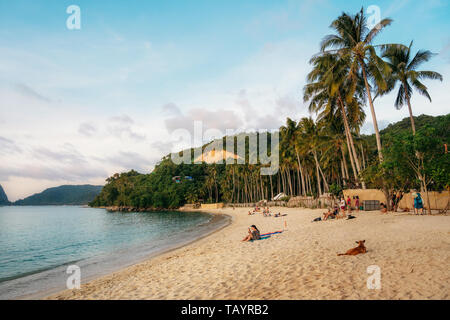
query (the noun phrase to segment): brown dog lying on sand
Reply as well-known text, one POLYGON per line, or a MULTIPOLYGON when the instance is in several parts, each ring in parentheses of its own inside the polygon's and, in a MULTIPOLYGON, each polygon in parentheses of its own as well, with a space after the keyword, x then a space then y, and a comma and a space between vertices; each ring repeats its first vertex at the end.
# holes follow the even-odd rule
POLYGON ((367 251, 366 247, 364 246, 365 240, 361 240, 363 241, 357 241, 355 242, 359 245, 357 247, 350 249, 345 253, 340 254, 336 254, 339 256, 346 255, 357 255, 361 253, 366 253, 367 251))

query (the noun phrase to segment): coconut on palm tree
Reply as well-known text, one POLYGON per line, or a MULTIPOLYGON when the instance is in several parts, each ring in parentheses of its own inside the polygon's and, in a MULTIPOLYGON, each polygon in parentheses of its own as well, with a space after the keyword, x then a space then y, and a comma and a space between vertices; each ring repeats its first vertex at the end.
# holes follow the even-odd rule
POLYGON ((423 63, 429 61, 434 54, 430 51, 426 50, 420 50, 412 57, 411 48, 413 44, 413 40, 408 47, 386 47, 383 51, 382 56, 386 59, 388 64, 392 71, 390 78, 390 85, 387 91, 394 88, 394 87, 397 82, 400 84, 395 102, 395 107, 400 110, 406 102, 409 112, 413 134, 415 135, 416 130, 411 105, 411 97, 413 93, 413 88, 422 95, 428 98, 431 103, 431 98, 426 87, 420 80, 427 79, 438 80, 442 81, 443 79, 442 75, 437 72, 431 71, 417 71, 418 67, 423 63))

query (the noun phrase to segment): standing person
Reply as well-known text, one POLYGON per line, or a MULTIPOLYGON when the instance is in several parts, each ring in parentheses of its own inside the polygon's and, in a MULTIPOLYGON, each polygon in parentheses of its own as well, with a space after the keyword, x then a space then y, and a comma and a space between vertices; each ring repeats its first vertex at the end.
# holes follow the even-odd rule
POLYGON ((397 196, 396 197, 396 193, 394 190, 391 200, 391 205, 392 211, 395 211, 397 196))
POLYGON ((419 209, 421 209, 421 213, 420 214, 423 214, 423 201, 419 192, 415 192, 413 193, 414 201, 414 213, 419 215, 419 209))
POLYGON ((340 203, 340 208, 342 213, 342 217, 344 217, 347 215, 345 214, 346 204, 345 200, 342 196, 340 203))
POLYGON ((359 196, 356 196, 355 203, 356 210, 358 213, 360 209, 360 205, 359 196))
POLYGON ((402 191, 398 191, 396 195, 396 202, 395 206, 394 211, 397 212, 399 204, 402 198, 402 191))

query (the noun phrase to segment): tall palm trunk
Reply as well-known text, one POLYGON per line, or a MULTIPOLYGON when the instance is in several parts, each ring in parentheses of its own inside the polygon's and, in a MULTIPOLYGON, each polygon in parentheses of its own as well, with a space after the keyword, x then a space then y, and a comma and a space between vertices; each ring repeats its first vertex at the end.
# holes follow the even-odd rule
POLYGON ((341 163, 341 167, 342 181, 344 188, 346 185, 346 176, 345 174, 343 161, 342 159, 340 162, 341 163))
POLYGON ((306 189, 305 180, 304 178, 302 166, 300 160, 299 154, 297 150, 296 149, 296 154, 299 168, 301 177, 302 189, 302 195, 306 196, 306 189))
MULTIPOLYGON (((410 99, 409 95, 406 92, 406 98, 408 106, 408 107, 410 118, 413 134, 414 136, 416 133, 415 123, 414 121, 410 99)), ((404 87, 406 88, 405 84, 404 82, 404 87)))
POLYGON ((316 166, 316 175, 317 179, 318 191, 319 196, 323 195, 322 194, 321 184, 320 181, 319 164, 317 157, 316 151, 314 149, 313 151, 313 155, 315 160, 316 166))
MULTIPOLYGON (((350 147, 356 167, 357 171, 358 176, 359 175, 361 171, 361 169, 358 157, 351 132, 344 106, 342 99, 339 92, 339 99, 341 110, 343 117, 344 121, 344 125, 347 137, 350 143, 350 147)), ((366 188, 364 181, 361 181, 362 187, 363 189, 367 189, 366 188)))
POLYGON ((365 171, 366 165, 365 157, 364 153, 364 149, 362 143, 360 143, 361 152, 362 158, 362 166, 365 171))
POLYGON ((366 89, 369 102, 370 109, 371 111, 374 128, 376 139, 378 154, 380 162, 381 164, 383 161, 382 148, 380 135, 377 122, 376 116, 370 89, 365 69, 365 65, 363 61, 360 61, 360 63, 362 71, 366 89))
POLYGON ((355 181, 358 181, 357 172, 355 166, 354 160, 352 155, 351 152, 350 142, 348 136, 349 135, 346 135, 347 141, 347 148, 351 164, 354 177, 355 181))
POLYGON ((288 184, 291 197, 293 194, 292 182, 291 177, 290 170, 291 169, 287 168, 286 169, 288 184))
POLYGON ((345 156, 344 149, 343 145, 340 146, 342 156, 342 160, 343 174, 344 178, 348 180, 349 178, 348 170, 345 156))

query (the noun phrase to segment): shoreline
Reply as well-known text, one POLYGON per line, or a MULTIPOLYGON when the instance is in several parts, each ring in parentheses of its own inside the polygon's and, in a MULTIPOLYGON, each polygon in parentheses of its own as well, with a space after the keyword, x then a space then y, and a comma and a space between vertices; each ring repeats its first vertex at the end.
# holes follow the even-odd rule
MULTIPOLYGON (((208 212, 201 212, 197 210, 191 210, 191 212, 198 213, 202 213, 210 216, 208 221, 189 229, 184 230, 187 235, 187 240, 178 240, 173 244, 169 244, 143 256, 122 264, 116 267, 108 267, 109 271, 98 273, 84 277, 82 271, 81 285, 82 285, 128 268, 141 263, 155 258, 196 242, 228 226, 231 222, 231 216, 220 214, 212 214, 208 212)), ((39 300, 66 290, 62 285, 57 287, 47 288, 33 293, 20 295, 6 299, 25 300, 39 300)), ((65 273, 65 268, 72 263, 68 263, 60 266, 14 279, 4 282, 4 285, 14 286, 16 282, 20 285, 20 281, 27 281, 28 278, 32 280, 41 275, 49 277, 43 273, 65 273)), ((127 253, 122 250, 111 253, 115 256, 121 257, 127 253)), ((93 257, 86 260, 75 261, 74 263, 86 262, 98 258, 93 257)), ((65 278, 69 276, 68 274, 65 278)))
POLYGON ((188 244, 82 285, 81 290, 67 290, 45 297, 50 300, 61 299, 104 299, 109 300, 132 299, 173 300, 210 299, 236 300, 257 299, 450 299, 450 271, 446 267, 450 261, 450 218, 446 216, 415 216, 403 213, 381 214, 377 211, 353 213, 358 219, 347 220, 343 219, 311 223, 312 219, 320 215, 323 210, 278 207, 271 210, 288 214, 282 218, 266 217, 258 214, 247 216, 248 208, 231 209, 195 210, 216 215, 223 214, 231 216, 230 224, 188 244), (272 236, 268 239, 251 243, 241 243, 249 224, 256 224, 263 233, 284 229, 283 233, 272 236), (371 265, 379 265, 382 271, 382 290, 367 290, 367 267, 371 265), (355 240, 366 240, 368 253, 354 257, 338 257, 337 253, 344 252, 355 245, 355 240))

